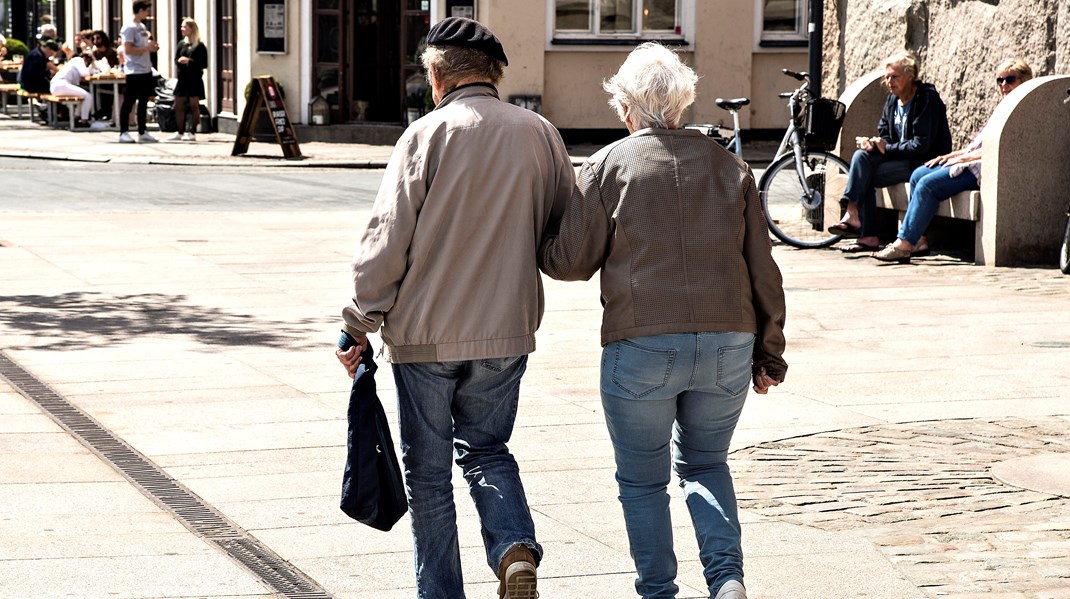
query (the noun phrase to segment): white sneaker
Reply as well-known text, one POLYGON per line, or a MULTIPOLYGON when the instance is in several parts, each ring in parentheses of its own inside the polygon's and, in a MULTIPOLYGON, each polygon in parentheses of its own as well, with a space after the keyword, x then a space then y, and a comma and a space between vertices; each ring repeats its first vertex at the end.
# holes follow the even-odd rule
POLYGON ((150 134, 146 132, 139 135, 138 139, 140 143, 156 143, 158 140, 150 134))
POLYGON ((716 594, 715 599, 747 599, 746 591, 743 584, 738 580, 732 579, 722 585, 716 594))
POLYGON ((95 121, 90 124, 90 130, 103 130, 109 128, 109 123, 102 121, 95 121))
POLYGON ((182 140, 185 141, 191 142, 195 142, 196 140, 195 134, 191 132, 186 133, 182 135, 182 140))
POLYGON ((119 137, 119 143, 135 143, 135 141, 131 135, 127 132, 122 132, 119 137))
POLYGON ((166 138, 166 141, 180 141, 184 140, 184 138, 183 134, 176 132, 175 133, 171 135, 166 138))

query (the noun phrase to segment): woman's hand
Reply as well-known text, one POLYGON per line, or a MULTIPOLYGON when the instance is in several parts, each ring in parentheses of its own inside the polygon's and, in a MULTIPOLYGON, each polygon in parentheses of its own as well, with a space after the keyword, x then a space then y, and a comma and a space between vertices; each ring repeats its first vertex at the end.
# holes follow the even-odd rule
POLYGON ((764 367, 761 367, 758 373, 754 375, 754 383, 753 390, 759 394, 767 394, 770 387, 778 386, 779 382, 768 375, 764 367))

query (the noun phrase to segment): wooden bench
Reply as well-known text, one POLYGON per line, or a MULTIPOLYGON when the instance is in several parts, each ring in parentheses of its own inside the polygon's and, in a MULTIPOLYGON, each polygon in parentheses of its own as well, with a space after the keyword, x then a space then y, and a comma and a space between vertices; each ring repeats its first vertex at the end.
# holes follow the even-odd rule
POLYGON ((70 96, 58 96, 51 94, 40 94, 38 100, 46 104, 47 108, 47 121, 48 125, 54 128, 61 128, 58 116, 58 108, 61 106, 66 106, 68 115, 68 129, 74 132, 76 120, 75 111, 81 102, 81 98, 70 96))
POLYGON ((38 117, 34 107, 34 100, 37 100, 41 95, 41 94, 29 91, 19 88, 16 95, 20 98, 20 103, 24 98, 28 106, 31 122, 36 122, 38 117))
POLYGON ((23 96, 18 94, 19 88, 19 83, 0 83, 0 107, 5 115, 9 115, 9 96, 14 96, 16 100, 17 111, 15 116, 21 118, 23 111, 23 96))
MULTIPOLYGON (((977 265, 998 266, 1055 263, 1065 223, 1063 219, 1070 195, 1070 108, 1062 104, 1070 84, 1070 76, 1038 77, 1021 85, 998 105, 986 129, 982 154, 981 190, 964 192, 942 202, 936 215, 974 223, 974 255, 977 265)), ((839 99, 848 106, 836 153, 849 162, 854 152, 854 137, 874 135, 887 94, 881 83, 884 71, 875 71, 864 76, 850 85, 839 99)), ((877 208, 898 211, 900 223, 909 203, 908 185, 904 183, 877 190, 877 208)), ((825 222, 835 222, 840 219, 838 202, 826 202, 825 222)), ((956 111, 969 108, 948 106, 952 120, 956 111)))
POLYGON ((45 123, 54 128, 59 128, 58 107, 66 105, 68 109, 68 127, 72 132, 75 128, 75 109, 81 101, 80 98, 69 96, 56 96, 51 94, 37 93, 19 89, 17 93, 19 97, 27 99, 30 109, 30 117, 32 122, 36 122, 39 117, 33 105, 35 100, 46 106, 45 123))

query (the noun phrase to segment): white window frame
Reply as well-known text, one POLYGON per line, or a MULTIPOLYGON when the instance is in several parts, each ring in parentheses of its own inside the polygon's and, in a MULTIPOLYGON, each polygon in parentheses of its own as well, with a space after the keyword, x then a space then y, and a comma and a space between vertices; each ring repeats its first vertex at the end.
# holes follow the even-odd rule
POLYGON ((809 27, 810 23, 809 6, 809 0, 795 0, 799 16, 795 32, 768 32, 764 30, 764 0, 754 0, 755 12, 754 38, 758 50, 782 50, 786 48, 796 48, 805 47, 809 40, 809 27))
POLYGON ((606 46, 606 50, 619 51, 621 45, 634 45, 647 41, 659 41, 669 43, 682 49, 692 49, 694 37, 694 24, 695 0, 676 0, 677 21, 681 32, 669 31, 654 31, 644 32, 642 28, 642 0, 634 0, 633 13, 633 22, 636 26, 636 31, 626 32, 601 33, 598 29, 600 25, 598 14, 598 0, 589 0, 589 6, 591 13, 591 31, 556 31, 556 0, 546 0, 547 12, 547 49, 567 50, 574 49, 578 46, 588 46, 588 50, 600 46, 606 46))

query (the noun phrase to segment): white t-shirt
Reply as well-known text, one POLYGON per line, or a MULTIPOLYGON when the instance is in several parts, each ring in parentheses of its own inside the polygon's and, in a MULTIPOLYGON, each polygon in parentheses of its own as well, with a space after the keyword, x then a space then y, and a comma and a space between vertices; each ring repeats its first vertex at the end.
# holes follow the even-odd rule
POLYGON ((66 62, 54 76, 51 81, 54 82, 64 81, 74 86, 78 86, 83 78, 95 72, 94 68, 87 66, 82 58, 76 56, 66 62))
MULTIPOLYGON (((143 24, 132 20, 123 27, 120 33, 120 38, 124 44, 130 43, 137 48, 143 48, 147 46, 149 33, 143 24)), ((128 75, 133 74, 148 74, 152 72, 151 55, 147 52, 138 55, 126 54, 123 66, 123 72, 128 75)))

